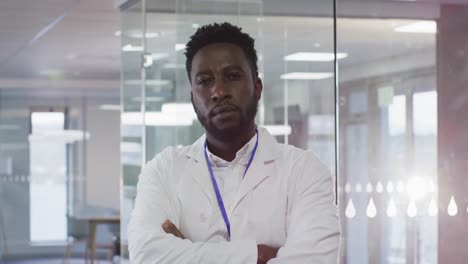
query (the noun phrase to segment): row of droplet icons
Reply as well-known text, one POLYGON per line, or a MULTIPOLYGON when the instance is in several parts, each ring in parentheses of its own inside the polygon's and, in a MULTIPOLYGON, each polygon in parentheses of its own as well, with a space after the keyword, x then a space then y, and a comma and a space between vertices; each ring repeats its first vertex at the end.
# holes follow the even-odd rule
MULTIPOLYGON (((387 205, 386 212, 387 217, 392 218, 398 216, 399 211, 393 199, 390 199, 387 205)), ((418 217, 418 209, 414 200, 410 200, 406 209, 406 215, 411 218, 418 217)), ((455 200, 453 196, 451 196, 450 201, 447 207, 447 214, 450 216, 456 216, 458 213, 458 207, 455 200)), ((367 206, 366 211, 366 217, 373 218, 377 216, 377 209, 373 200, 371 197, 367 206)), ((354 218, 356 215, 356 210, 353 202, 351 197, 348 202, 345 210, 345 214, 347 218, 354 218)), ((427 209, 427 216, 435 216, 439 213, 439 209, 436 202, 434 198, 431 200, 427 209)), ((422 215, 425 213, 420 212, 419 214, 422 215)), ((468 205, 466 211, 468 214, 468 205)))
POLYGON ((360 183, 356 183, 353 189, 350 183, 345 183, 344 189, 346 193, 354 192, 358 193, 365 192, 370 193, 374 191, 378 193, 383 193, 385 189, 389 193, 397 192, 401 193, 405 191, 405 189, 411 191, 414 189, 419 189, 424 188, 426 192, 436 192, 436 187, 433 181, 425 181, 419 178, 414 179, 410 179, 406 185, 401 180, 396 182, 389 181, 385 186, 380 180, 374 186, 369 182, 364 186, 360 183))

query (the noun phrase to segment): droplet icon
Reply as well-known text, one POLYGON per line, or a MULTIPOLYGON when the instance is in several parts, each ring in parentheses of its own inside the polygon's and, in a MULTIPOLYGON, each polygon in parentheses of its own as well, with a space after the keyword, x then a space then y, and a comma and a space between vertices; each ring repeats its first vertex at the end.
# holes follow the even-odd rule
POLYGON ((379 181, 376 185, 376 190, 378 193, 382 193, 383 191, 383 184, 379 181))
POLYGON ((408 203, 407 213, 408 217, 412 218, 417 216, 417 208, 415 204, 414 200, 411 200, 409 204, 408 203))
POLYGON ((370 198, 370 200, 366 210, 366 214, 369 218, 373 218, 375 217, 377 213, 375 205, 372 198, 370 198))
POLYGON ((372 193, 373 188, 370 182, 368 184, 367 182, 366 188, 366 192, 370 193, 371 191, 372 193))
POLYGON ((458 212, 458 208, 455 201, 453 196, 451 196, 450 202, 448 206, 447 213, 448 211, 448 215, 453 216, 455 216, 458 212))
POLYGON ((351 185, 348 183, 346 183, 345 186, 345 192, 348 193, 351 191, 351 185))
POLYGON ((396 216, 397 212, 397 209, 395 204, 393 200, 394 199, 390 199, 389 203, 388 204, 387 210, 386 212, 388 217, 392 218, 396 216))
POLYGON ((353 203, 351 198, 350 198, 345 210, 345 213, 346 217, 350 218, 354 218, 356 214, 356 211, 353 203))

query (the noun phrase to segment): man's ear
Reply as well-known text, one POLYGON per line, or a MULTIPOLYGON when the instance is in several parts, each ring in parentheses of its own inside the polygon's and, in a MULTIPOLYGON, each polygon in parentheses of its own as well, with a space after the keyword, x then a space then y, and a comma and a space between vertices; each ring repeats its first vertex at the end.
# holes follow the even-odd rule
POLYGON ((262 80, 261 80, 258 76, 254 82, 254 90, 257 101, 259 101, 260 100, 263 88, 262 80))

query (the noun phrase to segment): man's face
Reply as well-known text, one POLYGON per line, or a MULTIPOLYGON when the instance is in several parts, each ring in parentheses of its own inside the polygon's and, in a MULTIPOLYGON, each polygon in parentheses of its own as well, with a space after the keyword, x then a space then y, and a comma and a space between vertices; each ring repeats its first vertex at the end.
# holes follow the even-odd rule
POLYGON ((192 103, 197 114, 198 119, 205 128, 208 133, 219 140, 228 141, 232 141, 244 132, 253 124, 257 108, 258 102, 261 96, 262 86, 261 80, 255 76, 253 76, 252 69, 242 49, 236 45, 228 43, 216 43, 205 46, 196 53, 192 61, 192 68, 190 73, 192 90, 192 103))

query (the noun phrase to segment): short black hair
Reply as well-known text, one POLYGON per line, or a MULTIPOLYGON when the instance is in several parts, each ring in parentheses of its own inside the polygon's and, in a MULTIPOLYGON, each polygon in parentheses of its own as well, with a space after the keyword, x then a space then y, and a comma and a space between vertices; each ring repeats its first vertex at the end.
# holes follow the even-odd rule
POLYGON ((216 23, 205 25, 199 28, 190 38, 186 46, 186 68, 189 80, 191 80, 190 76, 192 60, 196 53, 202 48, 210 44, 217 43, 230 43, 239 46, 243 51, 252 68, 252 72, 255 77, 258 76, 257 55, 254 44, 255 40, 246 33, 242 32, 242 28, 241 28, 226 22, 220 24, 216 23))

